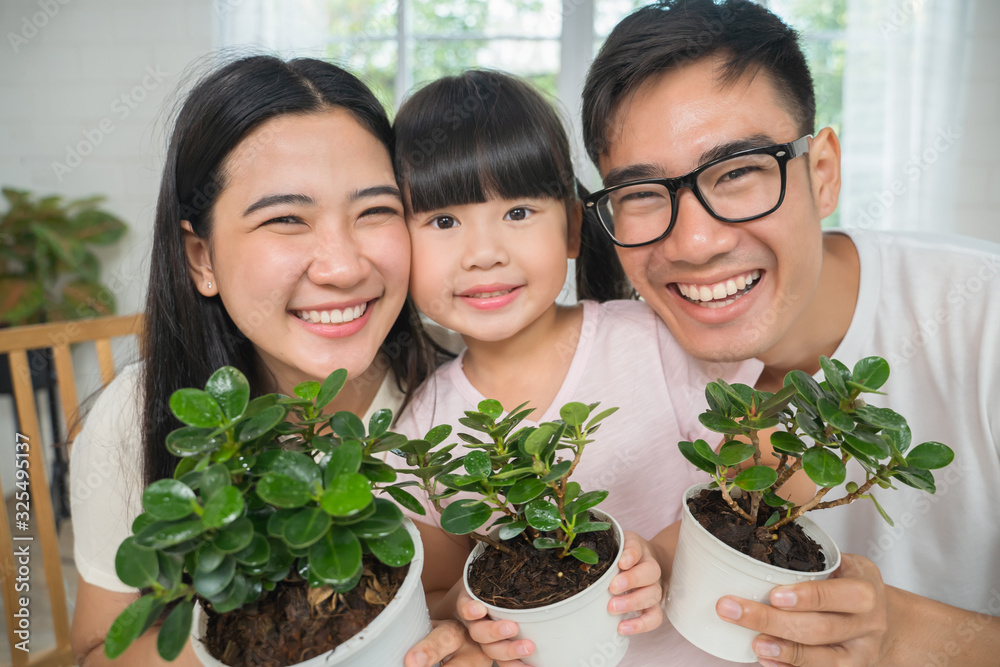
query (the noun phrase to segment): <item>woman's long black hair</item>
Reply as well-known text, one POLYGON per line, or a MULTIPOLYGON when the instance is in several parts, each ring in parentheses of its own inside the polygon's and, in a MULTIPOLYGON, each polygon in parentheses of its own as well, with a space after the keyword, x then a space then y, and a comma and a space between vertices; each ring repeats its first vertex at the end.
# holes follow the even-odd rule
MULTIPOLYGON (((567 213, 586 193, 575 177, 569 142, 557 111, 529 84, 510 75, 490 70, 470 70, 460 75, 441 78, 416 92, 401 107, 395 119, 396 142, 395 161, 397 176, 405 187, 408 208, 417 213, 451 206, 485 202, 492 198, 510 199, 551 197, 567 203, 567 213)), ((604 301, 617 298, 631 298, 632 290, 615 253, 613 245, 596 220, 585 213, 581 233, 581 251, 576 263, 577 298, 604 301)))
MULTIPOLYGON (((197 237, 210 237, 213 206, 225 185, 222 170, 226 158, 248 135, 268 120, 286 114, 307 114, 334 108, 346 110, 393 154, 393 133, 384 109, 366 86, 353 75, 329 63, 311 59, 282 60, 271 56, 252 56, 230 63, 207 76, 190 91, 179 113, 169 144, 157 204, 142 353, 144 360, 142 429, 145 483, 171 476, 177 461, 164 447, 165 436, 180 425, 167 408, 170 395, 181 387, 202 387, 213 372, 224 365, 236 366, 248 377, 254 395, 263 393, 253 345, 237 328, 218 297, 206 298, 196 291, 190 275, 180 221, 189 220, 197 237)), ((412 303, 408 298, 382 346, 382 356, 409 400, 411 392, 433 370, 435 349, 425 336, 412 303)))

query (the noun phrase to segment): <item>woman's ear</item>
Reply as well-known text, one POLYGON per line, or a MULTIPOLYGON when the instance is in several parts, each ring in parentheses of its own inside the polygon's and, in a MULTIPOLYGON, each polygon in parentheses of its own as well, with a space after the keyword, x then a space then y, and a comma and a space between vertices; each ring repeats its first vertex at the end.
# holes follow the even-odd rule
POLYGON ((813 196, 818 208, 821 219, 825 218, 833 213, 837 207, 841 185, 841 150, 838 138, 833 130, 828 127, 822 130, 813 138, 808 154, 813 177, 812 182, 813 196))
POLYGON ((578 199, 570 205, 567 218, 568 226, 567 249, 568 247, 568 259, 576 259, 579 257, 581 244, 581 231, 583 211, 582 204, 578 199))
POLYGON ((197 291, 204 296, 211 297, 218 295, 218 286, 212 268, 211 256, 208 241, 197 236, 189 220, 181 220, 181 225, 183 232, 189 274, 197 291))

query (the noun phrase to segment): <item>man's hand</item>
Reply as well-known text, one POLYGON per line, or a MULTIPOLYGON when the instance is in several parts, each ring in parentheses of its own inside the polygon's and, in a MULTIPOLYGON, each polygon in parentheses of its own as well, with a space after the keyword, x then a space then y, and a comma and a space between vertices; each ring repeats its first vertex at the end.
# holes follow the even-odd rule
POLYGON ((754 640, 753 649, 765 667, 797 666, 910 667, 927 663, 934 654, 944 656, 950 664, 966 667, 994 665, 1000 646, 1000 619, 960 609, 885 585, 878 569, 870 560, 854 554, 842 554, 841 565, 828 580, 774 587, 770 595, 771 606, 729 596, 718 600, 716 611, 723 620, 763 633, 754 640))

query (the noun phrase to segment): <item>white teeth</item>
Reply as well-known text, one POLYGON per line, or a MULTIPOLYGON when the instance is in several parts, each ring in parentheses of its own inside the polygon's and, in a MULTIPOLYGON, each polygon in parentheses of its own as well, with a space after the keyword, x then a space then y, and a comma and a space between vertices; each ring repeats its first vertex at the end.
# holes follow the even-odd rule
POLYGON ((700 302, 705 306, 714 307, 719 307, 731 304, 736 299, 727 299, 752 285, 760 276, 760 270, 754 270, 748 273, 711 285, 699 285, 687 283, 675 283, 679 292, 691 301, 700 302))
POLYGON ((511 290, 503 290, 485 293, 477 293, 469 295, 473 298, 489 298, 508 294, 511 290))
POLYGON ((367 307, 367 302, 356 306, 343 309, 333 309, 325 311, 297 311, 295 314, 304 321, 313 323, 334 324, 346 323, 358 318, 364 313, 367 307))

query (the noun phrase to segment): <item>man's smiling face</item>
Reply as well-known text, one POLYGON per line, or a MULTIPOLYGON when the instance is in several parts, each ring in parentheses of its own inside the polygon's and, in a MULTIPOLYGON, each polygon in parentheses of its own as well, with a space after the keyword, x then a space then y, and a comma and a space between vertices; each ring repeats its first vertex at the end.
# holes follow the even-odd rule
MULTIPOLYGON (((668 237, 648 246, 617 249, 622 264, 639 293, 662 318, 685 349, 698 358, 722 361, 762 356, 791 333, 816 290, 820 275, 823 249, 820 222, 821 216, 808 172, 811 155, 787 163, 787 185, 783 204, 768 216, 746 223, 726 223, 711 217, 688 188, 679 191, 677 221, 668 237)), ((764 72, 721 87, 715 73, 721 59, 711 56, 649 78, 632 96, 623 100, 609 123, 607 151, 600 158, 600 169, 607 187, 638 176, 616 178, 623 172, 658 177, 674 177, 685 174, 717 156, 721 147, 745 148, 791 142, 801 137, 801 130, 764 72)), ((830 131, 825 130, 809 142, 825 141, 830 131)))

